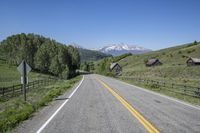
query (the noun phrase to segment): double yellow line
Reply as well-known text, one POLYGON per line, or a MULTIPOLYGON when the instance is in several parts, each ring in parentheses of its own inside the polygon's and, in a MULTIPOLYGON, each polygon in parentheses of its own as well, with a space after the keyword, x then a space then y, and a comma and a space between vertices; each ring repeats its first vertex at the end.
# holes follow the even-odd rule
POLYGON ((113 96, 119 100, 122 104, 135 118, 146 128, 149 133, 159 133, 158 129, 157 129, 149 122, 137 111, 124 99, 111 88, 104 82, 98 79, 97 80, 113 95, 113 96))

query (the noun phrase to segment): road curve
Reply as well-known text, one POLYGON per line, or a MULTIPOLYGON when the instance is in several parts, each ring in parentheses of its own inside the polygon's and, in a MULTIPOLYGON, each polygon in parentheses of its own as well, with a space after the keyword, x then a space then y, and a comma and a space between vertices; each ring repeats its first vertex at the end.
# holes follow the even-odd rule
MULTIPOLYGON (((74 94, 68 101, 49 122, 41 131, 43 133, 139 133, 144 132, 182 133, 200 133, 200 109, 197 107, 189 106, 162 96, 157 95, 153 93, 149 93, 148 91, 144 91, 133 86, 128 85, 118 80, 98 75, 85 75, 84 80, 77 90, 74 94)), ((52 115, 65 101, 54 101, 54 105, 45 110, 26 122, 19 126, 14 132, 26 133, 28 132, 32 133, 37 132, 52 115), (36 118, 40 115, 40 119, 36 118)), ((71 94, 66 94, 67 97, 71 94)))

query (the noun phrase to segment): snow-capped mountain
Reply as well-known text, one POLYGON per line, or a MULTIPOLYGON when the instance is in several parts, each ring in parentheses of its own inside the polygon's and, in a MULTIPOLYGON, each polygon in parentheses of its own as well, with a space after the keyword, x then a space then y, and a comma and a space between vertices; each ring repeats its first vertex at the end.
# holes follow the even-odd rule
POLYGON ((114 55, 119 55, 127 53, 138 54, 145 53, 151 51, 151 50, 140 46, 134 45, 129 45, 125 44, 121 43, 123 44, 115 44, 103 47, 103 48, 98 49, 98 51, 109 54, 114 55))

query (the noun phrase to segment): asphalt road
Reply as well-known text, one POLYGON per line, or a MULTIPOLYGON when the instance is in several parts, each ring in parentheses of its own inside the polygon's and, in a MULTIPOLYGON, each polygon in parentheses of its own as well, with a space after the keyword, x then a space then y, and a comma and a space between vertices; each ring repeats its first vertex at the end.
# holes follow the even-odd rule
POLYGON ((175 133, 200 133, 200 108, 195 106, 189 105, 167 97, 154 93, 145 90, 114 79, 98 75, 85 75, 83 80, 79 87, 77 84, 73 89, 62 96, 63 97, 69 97, 69 100, 61 100, 55 101, 49 106, 41 110, 30 119, 21 124, 14 132, 23 133, 32 133, 36 132, 40 133, 133 133, 152 132, 175 133), (73 93, 73 95, 69 94, 73 93))

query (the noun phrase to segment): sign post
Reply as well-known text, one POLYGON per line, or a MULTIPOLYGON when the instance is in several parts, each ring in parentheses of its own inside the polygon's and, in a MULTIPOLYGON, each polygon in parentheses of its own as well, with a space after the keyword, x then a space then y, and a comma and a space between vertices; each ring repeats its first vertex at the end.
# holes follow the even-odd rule
POLYGON ((26 85, 28 84, 27 80, 28 82, 27 78, 27 74, 31 71, 31 67, 27 64, 25 60, 23 60, 21 64, 17 67, 17 69, 21 74, 22 75, 21 82, 23 85, 23 91, 24 97, 24 101, 26 101, 26 85))

